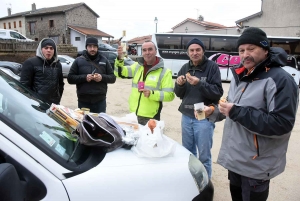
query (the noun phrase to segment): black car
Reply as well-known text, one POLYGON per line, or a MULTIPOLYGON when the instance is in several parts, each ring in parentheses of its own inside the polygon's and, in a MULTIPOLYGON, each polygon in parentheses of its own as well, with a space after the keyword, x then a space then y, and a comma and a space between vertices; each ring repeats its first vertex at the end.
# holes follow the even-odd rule
POLYGON ((111 51, 116 52, 117 50, 117 49, 113 47, 108 44, 103 43, 99 43, 98 45, 98 49, 102 51, 111 51))
MULTIPOLYGON (((116 58, 117 58, 117 54, 116 52, 106 51, 99 51, 100 53, 108 59, 112 67, 114 67, 114 63, 116 58)), ((124 64, 125 66, 129 66, 133 64, 136 61, 134 61, 129 57, 125 57, 124 60, 124 64)), ((77 57, 81 56, 82 55, 82 51, 79 51, 77 55, 77 57)))
POLYGON ((19 75, 21 74, 22 66, 22 64, 14 62, 6 61, 0 61, 0 67, 6 68, 11 70, 14 74, 19 75))

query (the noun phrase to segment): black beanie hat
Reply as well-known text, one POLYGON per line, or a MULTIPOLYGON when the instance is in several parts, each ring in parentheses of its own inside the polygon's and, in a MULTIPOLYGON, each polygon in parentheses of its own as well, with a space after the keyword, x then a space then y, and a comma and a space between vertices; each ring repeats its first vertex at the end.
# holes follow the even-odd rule
POLYGON ((98 39, 93 37, 89 37, 91 38, 87 38, 86 41, 86 46, 85 46, 86 48, 88 44, 96 45, 98 48, 98 39))
POLYGON ((262 30, 258 28, 254 27, 250 27, 246 29, 245 29, 237 41, 237 47, 238 49, 240 45, 245 44, 253 44, 261 47, 267 50, 270 48, 266 33, 262 30))
POLYGON ((44 42, 41 43, 41 48, 43 48, 47 46, 52 46, 55 50, 56 48, 55 42, 51 39, 46 39, 42 41, 44 42))
POLYGON ((205 49, 204 45, 201 40, 200 40, 196 38, 195 38, 191 40, 187 43, 187 45, 186 49, 188 49, 191 44, 197 44, 201 46, 204 52, 205 50, 205 49))

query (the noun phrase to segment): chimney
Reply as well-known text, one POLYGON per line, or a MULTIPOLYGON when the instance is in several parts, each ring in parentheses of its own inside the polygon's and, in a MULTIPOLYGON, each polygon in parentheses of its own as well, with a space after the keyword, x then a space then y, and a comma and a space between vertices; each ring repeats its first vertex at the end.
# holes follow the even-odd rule
POLYGON ((35 11, 36 9, 36 4, 34 2, 32 5, 32 11, 35 11))
POLYGON ((8 8, 8 16, 11 16, 11 8, 8 8))

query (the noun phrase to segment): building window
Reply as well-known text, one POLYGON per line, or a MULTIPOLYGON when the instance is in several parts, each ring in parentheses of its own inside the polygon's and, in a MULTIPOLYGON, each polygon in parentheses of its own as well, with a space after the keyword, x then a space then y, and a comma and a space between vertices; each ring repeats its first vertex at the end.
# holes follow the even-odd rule
POLYGON ((29 27, 30 35, 34 35, 35 33, 36 23, 34 22, 29 22, 29 27))
POLYGON ((38 41, 38 38, 35 38, 35 41, 38 41))
POLYGON ((19 21, 19 27, 22 27, 22 23, 23 22, 19 21))
POLYGON ((16 28, 16 21, 14 21, 14 28, 16 28))
POLYGON ((52 28, 54 27, 54 20, 49 20, 49 27, 52 28))
POLYGON ((80 37, 75 37, 75 41, 80 41, 80 37))
POLYGON ((8 23, 9 29, 11 29, 11 23, 10 22, 8 23))
POLYGON ((3 26, 5 30, 6 28, 6 23, 3 23, 3 26))

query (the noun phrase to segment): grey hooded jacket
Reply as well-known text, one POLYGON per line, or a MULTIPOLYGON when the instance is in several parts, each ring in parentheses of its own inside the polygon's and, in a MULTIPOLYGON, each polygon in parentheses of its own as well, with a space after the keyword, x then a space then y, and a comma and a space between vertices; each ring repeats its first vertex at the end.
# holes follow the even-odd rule
MULTIPOLYGON (((294 125, 298 105, 299 93, 293 77, 279 67, 286 65, 287 55, 283 49, 279 48, 271 48, 268 58, 257 66, 253 72, 247 76, 245 71, 243 71, 243 67, 239 67, 232 69, 234 78, 231 82, 227 98, 229 103, 235 103, 230 111, 229 115, 226 119, 224 127, 222 143, 217 162, 228 170, 247 177, 257 179, 268 180, 276 176, 284 171, 286 163, 286 154, 290 135, 294 125)), ((216 106, 215 112, 209 118, 211 121, 220 120, 225 117, 220 114, 216 106)))
POLYGON ((55 47, 53 58, 49 61, 46 60, 42 52, 41 44, 44 40, 50 38, 43 38, 40 42, 36 51, 36 56, 28 59, 24 62, 21 73, 20 82, 38 94, 41 99, 50 104, 52 103, 59 104, 63 93, 64 88, 64 84, 61 64, 58 59, 57 54, 57 50, 55 47))

